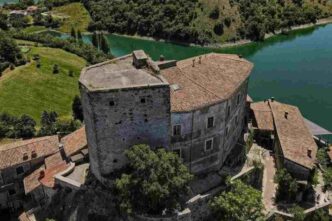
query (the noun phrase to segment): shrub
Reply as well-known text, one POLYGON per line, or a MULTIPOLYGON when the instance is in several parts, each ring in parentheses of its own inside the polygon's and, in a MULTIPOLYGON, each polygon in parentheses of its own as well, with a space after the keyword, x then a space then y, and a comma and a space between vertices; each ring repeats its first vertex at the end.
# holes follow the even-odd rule
POLYGON ((56 63, 54 66, 53 64, 53 74, 58 74, 59 72, 59 67, 56 63))

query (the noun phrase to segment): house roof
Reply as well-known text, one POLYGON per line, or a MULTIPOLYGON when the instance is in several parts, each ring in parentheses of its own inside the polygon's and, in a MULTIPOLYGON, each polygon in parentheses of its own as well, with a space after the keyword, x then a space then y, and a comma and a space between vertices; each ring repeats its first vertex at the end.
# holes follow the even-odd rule
POLYGON ((41 174, 44 170, 45 172, 45 165, 43 165, 38 168, 39 169, 34 170, 31 174, 25 177, 23 181, 24 186, 25 194, 27 194, 31 192, 37 188, 42 184, 40 182, 41 174))
POLYGON ((46 137, 37 138, 26 140, 24 140, 12 143, 7 144, 0 146, 0 170, 6 168, 14 166, 26 162, 42 157, 46 157, 57 152, 59 149, 59 143, 58 136, 48 136, 46 137), (33 156, 32 152, 35 152, 36 156, 33 156))
POLYGON ((86 135, 85 126, 68 135, 62 138, 61 141, 64 146, 64 148, 65 152, 68 157, 87 147, 87 140, 86 135))
POLYGON ((254 115, 257 128, 261 130, 269 131, 273 131, 274 129, 272 112, 268 102, 266 102, 262 101, 262 102, 251 103, 250 106, 251 110, 252 110, 254 115))
POLYGON ((234 94, 242 84, 249 76, 253 67, 253 64, 244 59, 243 59, 236 55, 231 55, 211 53, 209 54, 176 62, 176 66, 165 69, 161 71, 161 75, 167 80, 173 89, 171 91, 171 112, 187 112, 224 101, 234 94), (172 87, 172 85, 176 85, 176 87, 172 87))
POLYGON ((50 156, 45 159, 45 164, 46 168, 51 168, 63 162, 63 159, 60 152, 58 152, 50 156))
POLYGON ((313 136, 309 130, 300 111, 297 107, 285 104, 280 103, 276 101, 269 101, 273 116, 275 127, 277 134, 282 150, 284 157, 291 161, 310 169, 314 166, 316 159, 317 150, 317 146, 313 138, 313 136), (311 158, 308 156, 310 151, 311 158))
POLYGON ((25 193, 27 194, 31 192, 40 186, 43 185, 47 187, 52 188, 55 186, 55 181, 54 176, 59 173, 67 169, 70 166, 63 160, 62 160, 60 152, 58 152, 53 155, 45 159, 45 164, 41 166, 37 169, 33 171, 30 175, 26 176, 23 181, 24 185, 25 193))

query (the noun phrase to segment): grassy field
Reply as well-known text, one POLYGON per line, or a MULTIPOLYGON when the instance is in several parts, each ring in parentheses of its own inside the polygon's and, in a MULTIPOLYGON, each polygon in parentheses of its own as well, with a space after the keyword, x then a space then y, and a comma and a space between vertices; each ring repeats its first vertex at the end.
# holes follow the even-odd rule
POLYGON ((55 7, 51 12, 53 17, 58 17, 59 19, 63 19, 63 22, 61 26, 58 30, 62 32, 70 33, 72 27, 83 32, 87 31, 87 28, 91 20, 89 13, 87 11, 84 6, 80 3, 72 3, 59 7, 55 7))
POLYGON ((18 116, 23 114, 27 114, 31 116, 39 123, 41 114, 43 110, 56 111, 62 119, 67 119, 71 117, 71 106, 73 98, 75 95, 79 94, 78 87, 78 80, 80 71, 86 64, 85 60, 77 56, 59 49, 40 47, 35 47, 31 46, 29 51, 26 56, 31 58, 33 54, 39 54, 41 67, 37 69, 35 60, 24 66, 19 67, 12 71, 6 72, 4 74, 0 79, 0 112, 6 112, 18 116), (61 72, 57 74, 53 74, 53 64, 58 64, 61 72), (68 74, 71 69, 74 73, 74 77, 70 77, 68 74))
POLYGON ((47 30, 47 28, 43 26, 30 26, 28 27, 23 29, 24 32, 29 33, 33 33, 47 30))

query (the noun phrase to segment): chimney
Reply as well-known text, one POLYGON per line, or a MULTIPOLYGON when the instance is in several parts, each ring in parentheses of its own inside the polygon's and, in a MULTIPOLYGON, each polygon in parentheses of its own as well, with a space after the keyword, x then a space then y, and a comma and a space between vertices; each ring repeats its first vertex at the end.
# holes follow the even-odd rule
POLYGON ((61 137, 62 139, 60 132, 57 132, 58 140, 59 144, 61 141, 61 137))
POLYGON ((37 157, 37 154, 35 150, 34 149, 31 153, 31 158, 33 159, 37 157))
POLYGON ((273 97, 271 97, 271 102, 274 102, 275 100, 275 98, 273 97))
POLYGON ((161 62, 165 60, 164 56, 162 55, 160 55, 160 57, 159 61, 161 61, 161 62))
POLYGON ((24 153, 23 156, 23 160, 28 160, 28 153, 24 153))
POLYGON ((285 112, 284 115, 285 119, 289 119, 288 118, 289 113, 287 112, 285 112))
POLYGON ((147 64, 148 57, 143 50, 138 50, 133 52, 133 65, 138 69, 145 67, 147 64))
POLYGON ((195 67, 195 59, 191 60, 193 61, 193 67, 195 67))
POLYGON ((40 170, 39 179, 39 180, 43 179, 45 176, 45 171, 43 169, 41 172, 40 170))
POLYGON ((312 158, 312 150, 308 149, 307 152, 308 157, 311 158, 312 158))
POLYGON ((200 61, 202 61, 202 57, 200 55, 199 58, 199 64, 203 63, 200 61))

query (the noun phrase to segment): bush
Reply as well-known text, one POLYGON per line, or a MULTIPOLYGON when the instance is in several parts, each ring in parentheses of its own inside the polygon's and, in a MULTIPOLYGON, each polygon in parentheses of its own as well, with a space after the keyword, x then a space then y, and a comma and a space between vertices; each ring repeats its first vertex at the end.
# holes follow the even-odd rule
POLYGON ((53 74, 58 74, 59 72, 59 67, 56 63, 53 67, 53 74))

